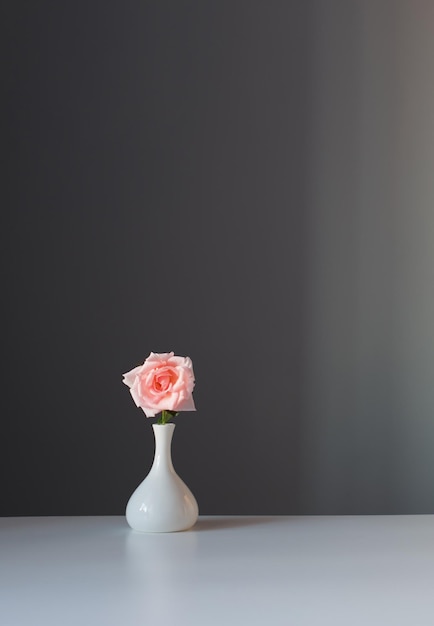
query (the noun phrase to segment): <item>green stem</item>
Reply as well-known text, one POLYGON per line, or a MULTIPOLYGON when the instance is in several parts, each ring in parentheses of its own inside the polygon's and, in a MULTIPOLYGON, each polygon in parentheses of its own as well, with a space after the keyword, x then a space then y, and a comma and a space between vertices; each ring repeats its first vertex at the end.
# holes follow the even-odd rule
POLYGON ((176 416, 179 412, 167 410, 163 410, 157 422, 157 424, 162 425, 166 424, 171 418, 176 416))

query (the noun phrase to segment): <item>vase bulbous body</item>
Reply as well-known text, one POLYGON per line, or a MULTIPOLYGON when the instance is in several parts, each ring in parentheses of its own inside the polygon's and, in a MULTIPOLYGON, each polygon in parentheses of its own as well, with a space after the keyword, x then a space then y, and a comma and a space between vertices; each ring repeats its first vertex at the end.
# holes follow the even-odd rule
POLYGON ((162 425, 154 424, 153 428, 155 439, 155 454, 153 464, 149 473, 131 496, 126 507, 126 519, 132 529, 142 532, 175 532, 189 529, 196 523, 198 516, 198 506, 195 498, 188 487, 177 474, 173 467, 171 455, 171 445, 175 424, 166 424, 162 425))

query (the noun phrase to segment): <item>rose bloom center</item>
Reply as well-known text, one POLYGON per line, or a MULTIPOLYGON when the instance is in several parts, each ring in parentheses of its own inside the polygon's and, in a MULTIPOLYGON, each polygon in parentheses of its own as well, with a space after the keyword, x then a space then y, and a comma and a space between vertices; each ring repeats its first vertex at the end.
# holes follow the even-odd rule
POLYGON ((167 391, 170 387, 176 380, 176 375, 172 372, 166 372, 158 374, 154 377, 153 386, 155 391, 160 393, 167 391))

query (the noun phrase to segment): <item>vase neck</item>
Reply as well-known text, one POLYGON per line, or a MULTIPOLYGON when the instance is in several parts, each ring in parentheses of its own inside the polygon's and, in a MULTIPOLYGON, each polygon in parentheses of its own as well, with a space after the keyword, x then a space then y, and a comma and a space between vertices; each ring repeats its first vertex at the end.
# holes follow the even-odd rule
POLYGON ((153 465, 153 469, 165 468, 173 471, 173 467, 171 455, 171 443, 175 426, 175 424, 166 424, 162 425, 154 424, 153 426, 155 441, 155 453, 153 465))

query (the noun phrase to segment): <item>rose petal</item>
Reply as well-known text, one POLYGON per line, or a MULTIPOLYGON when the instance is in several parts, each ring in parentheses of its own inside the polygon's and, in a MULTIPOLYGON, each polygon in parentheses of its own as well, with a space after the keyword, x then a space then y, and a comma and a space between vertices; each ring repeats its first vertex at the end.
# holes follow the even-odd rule
POLYGON ((155 417, 157 411, 154 410, 147 407, 141 407, 145 414, 148 418, 155 417))
POLYGON ((193 398, 190 394, 189 396, 183 399, 180 399, 177 405, 175 410, 180 411, 196 411, 196 409, 195 404, 193 398))
POLYGON ((134 368, 130 371, 124 374, 123 375, 124 379, 122 382, 127 385, 130 386, 133 384, 136 376, 140 371, 142 367, 143 366, 139 366, 134 368))
POLYGON ((167 353, 155 353, 151 352, 145 362, 163 362, 167 361, 173 357, 174 353, 173 352, 167 353))
POLYGON ((141 405, 141 399, 139 394, 138 393, 136 388, 135 387, 131 387, 130 390, 130 392, 135 403, 137 407, 140 407, 141 405))

